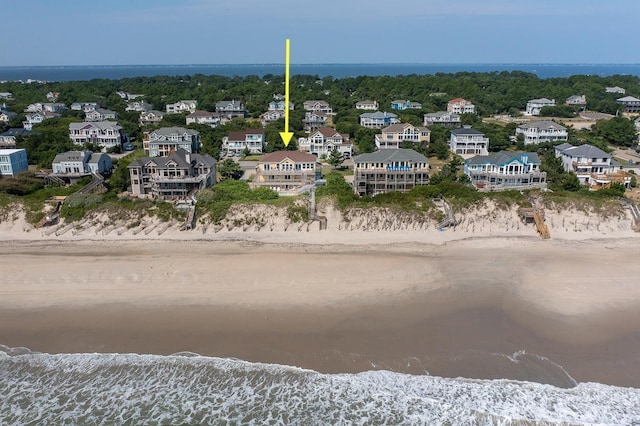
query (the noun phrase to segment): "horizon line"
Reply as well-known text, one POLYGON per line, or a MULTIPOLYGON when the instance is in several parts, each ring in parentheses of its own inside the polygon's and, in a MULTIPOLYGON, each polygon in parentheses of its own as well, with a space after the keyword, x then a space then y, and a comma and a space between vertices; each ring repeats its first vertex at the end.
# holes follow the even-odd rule
MULTIPOLYGON (((325 63, 291 63, 291 66, 367 66, 375 65, 392 66, 404 65, 429 66, 451 66, 476 65, 494 66, 498 65, 519 66, 560 66, 564 65, 577 66, 640 66, 640 62, 636 63, 612 62, 387 62, 327 62, 325 63)), ((201 66, 218 67, 259 66, 281 66, 284 64, 277 62, 268 62, 266 63, 223 63, 219 64, 209 63, 158 64, 66 64, 44 65, 0 65, 0 68, 53 68, 76 67, 97 67, 101 68, 118 67, 194 67, 201 66)))

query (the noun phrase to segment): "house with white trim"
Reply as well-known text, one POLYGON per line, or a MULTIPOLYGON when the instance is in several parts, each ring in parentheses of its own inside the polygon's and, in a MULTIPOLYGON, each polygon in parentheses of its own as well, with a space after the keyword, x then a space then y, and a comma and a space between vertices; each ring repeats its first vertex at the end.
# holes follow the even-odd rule
POLYGON ((69 124, 69 136, 72 142, 77 145, 81 145, 88 143, 96 145, 102 148, 107 149, 114 147, 121 147, 126 139, 122 126, 116 122, 108 121, 102 121, 100 122, 74 122, 69 124))
POLYGON ((617 99, 616 102, 624 107, 625 112, 634 113, 640 112, 640 99, 636 98, 632 96, 628 96, 621 98, 617 99))
POLYGON ((449 112, 445 111, 440 111, 433 113, 428 113, 424 114, 423 119, 424 126, 439 125, 447 127, 460 127, 461 123, 461 118, 459 114, 449 112))
POLYGON ((475 114, 475 105, 469 101, 459 97, 449 101, 447 105, 447 112, 457 114, 475 114))
POLYGON ((141 126, 158 124, 163 120, 165 113, 161 111, 155 110, 150 110, 146 111, 141 111, 139 119, 139 125, 141 126))
POLYGON ((610 187, 612 183, 620 183, 628 188, 631 180, 631 176, 622 170, 622 166, 613 159, 611 155, 594 146, 587 144, 576 146, 566 143, 555 146, 555 156, 561 159, 564 170, 575 174, 582 185, 588 186, 590 190, 596 190, 610 187))
POLYGON ((238 118, 243 118, 247 116, 247 112, 245 107, 243 103, 239 101, 233 100, 226 100, 222 101, 216 102, 215 109, 216 111, 229 119, 238 118))
POLYGON ((48 119, 57 118, 61 117, 61 114, 47 111, 41 111, 43 112, 38 112, 27 114, 25 117, 25 121, 22 122, 24 129, 28 130, 32 130, 34 125, 39 124, 48 119))
POLYGON ((376 111, 376 112, 360 114, 359 118, 359 122, 362 127, 371 128, 376 128, 380 129, 400 122, 396 114, 384 111, 376 111))
POLYGON ((324 114, 329 115, 333 114, 333 111, 330 105, 326 101, 322 100, 308 100, 303 102, 303 108, 304 110, 318 113, 319 112, 324 114))
POLYGON ((430 141, 430 130, 425 127, 416 127, 409 123, 396 123, 382 129, 380 134, 375 134, 375 142, 377 149, 400 149, 403 142, 409 142, 413 143, 430 141))
POLYGON ((532 189, 546 189, 546 172, 540 170, 541 161, 538 155, 532 152, 510 152, 502 151, 497 153, 476 156, 466 159, 464 165, 464 172, 469 178, 474 187, 481 191, 523 190, 532 189))
POLYGON ((320 112, 306 112, 303 121, 303 127, 306 132, 310 132, 316 130, 321 127, 326 127, 328 122, 328 118, 327 114, 320 112))
POLYGON ((149 103, 143 100, 139 101, 137 101, 129 102, 124 110, 129 111, 144 112, 152 110, 152 105, 149 103))
POLYGON ((356 103, 355 106, 356 109, 361 110, 376 111, 379 109, 379 105, 377 101, 373 100, 363 100, 356 103))
POLYGON ((530 116, 539 115, 542 108, 549 106, 556 106, 555 100, 551 99, 543 98, 538 99, 532 99, 527 102, 524 114, 530 116))
POLYGON ((299 151, 276 151, 265 155, 257 162, 255 175, 251 185, 254 187, 267 187, 277 192, 281 195, 291 195, 300 193, 310 186, 314 186, 317 180, 320 179, 322 169, 317 156, 299 151))
POLYGON ((118 116, 117 112, 110 110, 101 108, 97 108, 87 112, 85 112, 85 121, 95 122, 96 121, 100 121, 117 120, 118 116))
POLYGON ((0 149, 0 176, 8 176, 13 177, 22 172, 28 170, 28 164, 26 150, 24 149, 0 149))
POLYGON ((626 89, 622 88, 618 86, 613 86, 615 87, 606 87, 605 90, 606 93, 625 94, 626 94, 626 89))
POLYGON ((167 114, 188 112, 192 113, 196 111, 198 102, 197 100, 180 100, 178 102, 166 105, 166 112, 167 114))
POLYGON ((450 137, 449 147, 452 152, 465 158, 478 155, 488 155, 489 139, 481 132, 467 125, 466 125, 461 128, 451 130, 450 137))
POLYGON ((525 144, 536 144, 548 142, 567 141, 568 139, 568 132, 567 128, 550 120, 541 120, 522 124, 516 127, 515 134, 516 137, 521 134, 523 135, 525 144))
POLYGON ((150 157, 165 157, 179 149, 183 149, 189 153, 197 153, 200 149, 200 134, 198 131, 181 127, 165 127, 154 130, 143 132, 143 147, 146 154, 150 157))
POLYGON ((181 148, 175 151, 171 151, 167 156, 142 158, 134 160, 128 165, 131 185, 131 194, 140 197, 168 200, 185 199, 199 190, 207 188, 216 183, 216 169, 217 163, 215 159, 208 155, 195 154, 181 148))
POLYGON ((392 110, 399 110, 416 109, 420 109, 422 108, 422 104, 417 102, 415 102, 408 100, 393 100, 390 105, 392 110))
POLYGON ((415 187, 428 184, 430 167, 428 159, 423 155, 411 149, 381 149, 372 153, 361 154, 354 157, 354 179, 353 188, 355 193, 361 196, 368 195, 372 196, 390 192, 407 192, 415 187))
MULTIPOLYGON (((275 100, 271 102, 270 102, 268 106, 268 111, 284 111, 285 109, 286 104, 284 100, 275 100)), ((294 110, 295 105, 293 102, 289 102, 289 109, 290 111, 294 110)))
POLYGON ((338 133, 335 129, 328 127, 321 127, 316 130, 311 132, 307 138, 298 138, 298 146, 300 151, 310 153, 319 157, 323 156, 328 156, 333 151, 337 151, 342 155, 350 157, 353 152, 353 145, 349 140, 349 135, 338 133))
POLYGON ((113 167, 111 157, 105 153, 94 153, 88 150, 82 151, 69 151, 62 153, 56 155, 52 163, 52 173, 58 177, 73 178, 78 178, 90 175, 96 173, 103 175, 109 174, 113 167))
POLYGON ((193 113, 186 116, 186 125, 193 124, 200 124, 209 126, 213 128, 229 120, 222 114, 217 112, 213 112, 198 110, 193 113))
POLYGON ((275 122, 281 119, 285 119, 285 111, 283 110, 269 110, 262 114, 261 119, 262 126, 265 127, 270 123, 275 122))
POLYGON ((265 145, 265 134, 264 129, 246 129, 248 130, 234 132, 230 132, 229 135, 222 138, 222 150, 223 152, 237 156, 241 156, 245 149, 248 149, 251 154, 259 154, 263 152, 265 145))

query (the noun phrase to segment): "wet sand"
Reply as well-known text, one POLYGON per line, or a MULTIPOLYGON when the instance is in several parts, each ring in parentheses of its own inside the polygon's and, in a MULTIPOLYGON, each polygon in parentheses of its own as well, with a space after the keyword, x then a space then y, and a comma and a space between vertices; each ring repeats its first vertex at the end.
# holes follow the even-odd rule
POLYGON ((477 239, 438 246, 414 244, 362 246, 322 246, 170 241, 129 241, 101 243, 19 242, 0 248, 0 344, 53 353, 82 352, 123 352, 169 354, 186 351, 207 355, 300 366, 324 372, 353 372, 381 369, 455 377, 520 379, 570 387, 571 379, 640 387, 640 289, 631 278, 639 276, 638 250, 635 241, 557 242, 528 239, 477 239))

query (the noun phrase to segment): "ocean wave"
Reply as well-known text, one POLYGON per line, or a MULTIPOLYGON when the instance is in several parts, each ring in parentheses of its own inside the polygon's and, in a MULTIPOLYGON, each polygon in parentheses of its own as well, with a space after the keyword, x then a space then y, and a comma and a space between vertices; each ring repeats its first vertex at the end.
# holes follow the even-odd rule
MULTIPOLYGON (((335 424, 518 424, 524 421, 548 423, 627 424, 640 420, 640 390, 593 383, 581 383, 569 390, 536 383, 507 380, 451 379, 378 371, 355 374, 324 374, 293 367, 200 356, 193 353, 182 353, 169 356, 126 354, 51 354, 33 353, 23 348, 17 351, 5 347, 0 352, 0 424, 335 424)), ((524 354, 513 354, 522 362, 524 354)))

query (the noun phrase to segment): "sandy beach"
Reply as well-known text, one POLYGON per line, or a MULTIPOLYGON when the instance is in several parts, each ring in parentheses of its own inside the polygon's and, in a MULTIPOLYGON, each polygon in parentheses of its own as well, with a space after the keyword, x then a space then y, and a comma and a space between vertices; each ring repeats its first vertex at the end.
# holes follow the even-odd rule
MULTIPOLYGON (((300 366, 326 372, 351 372, 379 369, 457 377, 522 379, 570 387, 572 380, 640 387, 640 291, 638 287, 640 240, 620 219, 600 223, 604 236, 591 231, 579 234, 568 227, 550 229, 556 239, 542 240, 531 226, 517 229, 502 217, 503 227, 477 222, 476 232, 405 229, 385 232, 347 231, 206 232, 169 230, 165 233, 99 235, 95 227, 48 237, 18 221, 0 223, 0 344, 52 353, 109 352, 169 354, 186 351, 207 355, 300 366), (615 238, 607 238, 605 225, 615 238)), ((560 219, 549 216, 548 223, 560 223, 560 219)))

